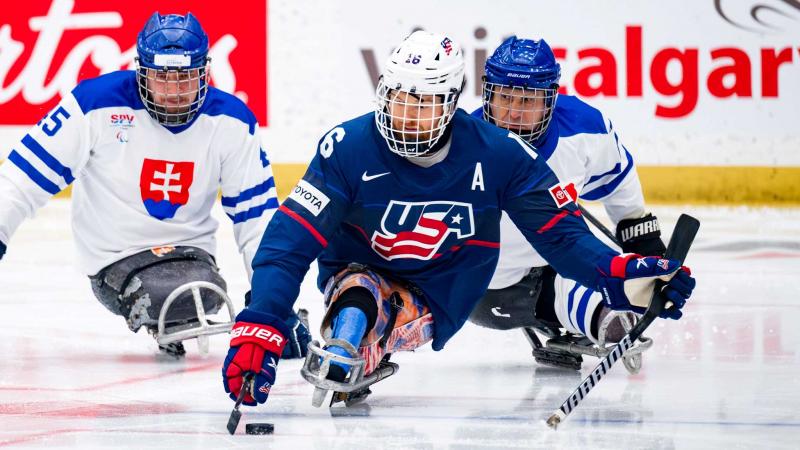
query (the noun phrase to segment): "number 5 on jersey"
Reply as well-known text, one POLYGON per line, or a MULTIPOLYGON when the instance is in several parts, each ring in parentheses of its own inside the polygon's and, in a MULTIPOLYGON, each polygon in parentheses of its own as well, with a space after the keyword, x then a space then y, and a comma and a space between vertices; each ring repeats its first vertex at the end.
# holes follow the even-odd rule
POLYGON ((70 119, 70 115, 63 106, 60 106, 50 114, 46 116, 39 121, 37 125, 41 126, 44 133, 48 136, 52 137, 59 131, 62 126, 62 121, 59 117, 59 115, 63 116, 64 120, 70 119), (51 123, 53 124, 44 122, 48 119, 53 122, 51 123))

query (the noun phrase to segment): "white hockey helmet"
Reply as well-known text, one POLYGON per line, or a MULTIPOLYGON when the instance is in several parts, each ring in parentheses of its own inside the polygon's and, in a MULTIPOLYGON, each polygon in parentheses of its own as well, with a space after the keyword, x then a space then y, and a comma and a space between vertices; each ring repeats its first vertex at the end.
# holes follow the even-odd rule
POLYGON ((430 151, 443 135, 456 110, 457 101, 464 84, 464 58, 460 45, 443 34, 415 31, 402 42, 387 60, 376 91, 377 103, 375 121, 379 131, 386 141, 391 151, 403 157, 421 156, 430 151))

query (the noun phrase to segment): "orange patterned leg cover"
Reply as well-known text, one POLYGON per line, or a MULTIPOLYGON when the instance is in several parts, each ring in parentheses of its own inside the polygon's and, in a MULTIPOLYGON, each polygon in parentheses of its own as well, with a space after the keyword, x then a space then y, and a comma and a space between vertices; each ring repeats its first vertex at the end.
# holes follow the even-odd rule
MULTIPOLYGON (((375 325, 362 340, 359 350, 360 355, 366 360, 365 376, 374 371, 385 354, 416 349, 432 339, 434 328, 433 317, 423 299, 413 293, 403 284, 388 279, 370 270, 354 272, 347 269, 337 274, 328 284, 325 291, 326 305, 330 308, 340 297, 342 293, 351 288, 358 287, 367 289, 377 301, 378 313, 375 325), (391 318, 393 307, 391 301, 392 293, 398 293, 395 297, 400 299, 400 308, 397 312, 393 328, 390 332, 384 346, 381 346, 381 340, 385 334, 391 318)), ((331 337, 331 316, 327 313, 322 323, 321 332, 325 340, 331 337)))

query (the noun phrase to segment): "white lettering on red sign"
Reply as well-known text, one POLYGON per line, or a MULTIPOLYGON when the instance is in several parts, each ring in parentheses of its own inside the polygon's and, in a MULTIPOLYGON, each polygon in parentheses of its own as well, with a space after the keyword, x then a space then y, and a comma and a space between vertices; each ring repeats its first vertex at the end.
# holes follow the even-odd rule
MULTIPOLYGON (((106 30, 120 29, 123 24, 123 16, 118 12, 73 13, 74 0, 53 0, 47 15, 31 17, 28 21, 29 30, 38 33, 30 56, 22 69, 13 80, 7 80, 11 70, 25 50, 25 43, 13 39, 14 31, 9 23, 0 26, 0 106, 20 95, 29 105, 38 105, 67 94, 74 88, 80 79, 81 69, 88 60, 103 74, 123 68, 133 69, 136 50, 135 45, 123 50, 113 38, 99 34, 106 30), (66 31, 97 30, 97 35, 86 37, 73 46, 61 62, 56 59, 56 52, 66 31), (60 63, 49 82, 47 80, 52 72, 51 65, 60 63)), ((210 46, 209 53, 212 60, 212 74, 214 85, 227 92, 234 92, 236 87, 236 77, 228 56, 237 47, 237 40, 233 35, 225 34, 210 46)), ((135 42, 136 35, 131 35, 130 41, 135 42)))

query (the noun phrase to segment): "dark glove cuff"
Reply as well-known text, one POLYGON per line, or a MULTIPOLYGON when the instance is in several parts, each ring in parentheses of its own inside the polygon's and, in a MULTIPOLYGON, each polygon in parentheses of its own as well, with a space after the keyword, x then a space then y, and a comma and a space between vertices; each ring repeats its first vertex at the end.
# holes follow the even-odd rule
POLYGON ((620 243, 636 242, 656 238, 660 238, 661 235, 659 223, 656 216, 649 213, 643 217, 636 219, 625 219, 620 221, 617 226, 616 236, 620 243))

